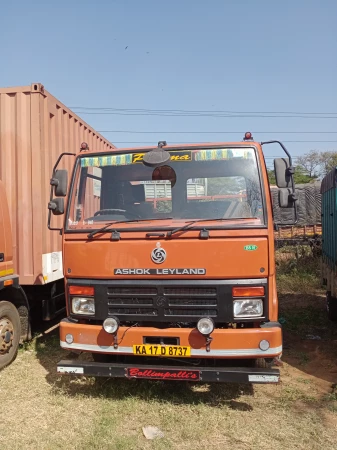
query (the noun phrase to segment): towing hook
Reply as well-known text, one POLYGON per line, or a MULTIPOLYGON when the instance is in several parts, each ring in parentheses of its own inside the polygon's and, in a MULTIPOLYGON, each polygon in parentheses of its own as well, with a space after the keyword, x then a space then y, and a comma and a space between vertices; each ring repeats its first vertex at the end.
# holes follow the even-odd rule
POLYGON ((210 345, 213 340, 214 339, 210 336, 207 336, 206 339, 206 351, 209 352, 210 352, 210 345))
POLYGON ((114 349, 117 349, 118 347, 118 338, 117 334, 118 333, 114 334, 114 349))

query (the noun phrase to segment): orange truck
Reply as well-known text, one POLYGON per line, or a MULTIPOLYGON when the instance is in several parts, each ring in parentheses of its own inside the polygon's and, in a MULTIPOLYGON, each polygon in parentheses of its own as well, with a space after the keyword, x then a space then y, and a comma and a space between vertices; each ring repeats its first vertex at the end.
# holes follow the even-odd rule
POLYGON ((92 361, 79 357, 58 362, 57 372, 61 374, 165 380, 184 380, 209 382, 278 383, 280 375, 276 362, 282 353, 282 331, 279 323, 274 254, 274 228, 270 190, 262 146, 278 142, 286 153, 285 158, 274 160, 280 207, 296 209, 291 156, 279 141, 260 143, 254 142, 250 133, 246 133, 243 142, 172 146, 163 141, 156 147, 119 149, 100 152, 84 143, 76 156, 69 186, 67 171, 54 168, 49 206, 49 228, 53 230, 51 217, 64 214, 64 225, 59 230, 63 236, 63 263, 66 286, 67 316, 60 324, 60 346, 73 353, 92 353, 92 361))

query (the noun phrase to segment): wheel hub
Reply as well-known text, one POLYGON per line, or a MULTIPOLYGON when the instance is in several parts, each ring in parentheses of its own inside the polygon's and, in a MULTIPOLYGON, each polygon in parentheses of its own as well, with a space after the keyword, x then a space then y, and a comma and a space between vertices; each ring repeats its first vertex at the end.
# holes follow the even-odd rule
POLYGON ((14 337, 14 328, 12 322, 7 318, 0 318, 0 354, 4 354, 7 353, 12 346, 12 344, 14 337))

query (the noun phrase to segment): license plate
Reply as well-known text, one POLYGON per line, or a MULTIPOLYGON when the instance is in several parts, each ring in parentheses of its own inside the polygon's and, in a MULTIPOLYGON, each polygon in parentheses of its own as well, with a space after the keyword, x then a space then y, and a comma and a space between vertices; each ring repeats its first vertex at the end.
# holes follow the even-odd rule
POLYGON ((133 345, 133 352, 135 355, 148 356, 177 357, 191 357, 191 352, 190 347, 184 346, 170 346, 152 345, 146 344, 148 345, 133 345))
POLYGON ((200 381, 200 371, 194 370, 189 370, 169 369, 163 368, 159 369, 155 368, 141 368, 143 369, 135 368, 127 368, 127 377, 130 378, 146 379, 167 380, 197 381, 200 381))

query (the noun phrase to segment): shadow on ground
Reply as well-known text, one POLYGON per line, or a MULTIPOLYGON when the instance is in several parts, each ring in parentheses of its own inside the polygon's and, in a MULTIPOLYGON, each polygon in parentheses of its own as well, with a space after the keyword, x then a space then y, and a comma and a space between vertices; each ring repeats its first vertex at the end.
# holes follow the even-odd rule
POLYGON ((114 399, 122 399, 126 397, 131 397, 146 401, 153 400, 165 403, 176 404, 198 404, 202 403, 215 407, 227 404, 232 410, 249 411, 253 408, 247 403, 239 400, 241 396, 253 395, 253 385, 226 384, 218 383, 210 384, 186 382, 164 381, 131 380, 85 377, 75 377, 66 375, 62 376, 56 373, 56 365, 62 359, 74 359, 78 357, 83 360, 91 360, 91 355, 87 354, 77 355, 68 353, 59 347, 58 329, 57 328, 48 333, 45 333, 36 339, 35 346, 37 358, 46 371, 46 379, 55 392, 63 392, 68 395, 73 396, 82 395, 92 397, 102 397, 114 399))
MULTIPOLYGON (((148 401, 152 400, 174 404, 198 404, 203 403, 216 407, 226 404, 233 409, 248 411, 253 408, 240 397, 254 395, 253 385, 221 384, 216 383, 212 384, 166 381, 131 380, 61 376, 56 373, 56 365, 60 359, 75 359, 77 355, 69 354, 59 347, 58 327, 51 331, 42 333, 35 341, 36 354, 39 361, 46 371, 46 379, 55 392, 63 392, 68 395, 75 396, 82 395, 92 397, 102 397, 114 399, 122 399, 126 397, 132 397, 148 401)), ((293 368, 324 382, 328 382, 332 385, 337 382, 337 323, 333 323, 328 320, 325 309, 324 297, 317 295, 292 294, 280 294, 280 318, 283 323, 284 345, 283 361, 293 368)), ((81 354, 78 358, 90 360, 92 355, 81 354)))

